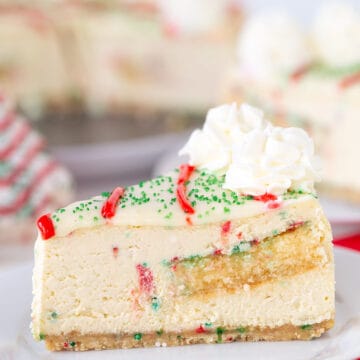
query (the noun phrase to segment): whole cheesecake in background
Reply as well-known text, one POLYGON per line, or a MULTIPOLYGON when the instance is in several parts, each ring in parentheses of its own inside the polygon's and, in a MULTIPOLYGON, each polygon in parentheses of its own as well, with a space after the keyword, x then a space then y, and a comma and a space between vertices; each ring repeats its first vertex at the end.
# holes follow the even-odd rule
POLYGON ((196 2, 186 0, 158 1, 135 1, 132 7, 131 2, 121 2, 109 1, 114 7, 94 8, 87 2, 77 2, 77 7, 68 7, 68 26, 74 36, 77 53, 77 64, 83 74, 81 91, 87 111, 91 113, 118 112, 131 110, 149 112, 165 112, 187 114, 202 113, 215 102, 220 94, 220 85, 226 69, 230 65, 232 49, 235 43, 241 15, 235 6, 230 6, 236 2, 229 0, 200 0, 196 2))
POLYGON ((35 233, 33 224, 39 214, 48 211, 52 211, 72 200, 72 182, 70 174, 49 155, 44 152, 45 142, 41 135, 32 129, 27 120, 16 113, 8 101, 1 98, 0 103, 0 243, 28 242, 33 240, 35 233))
POLYGON ((306 32, 297 24, 295 20, 284 14, 274 13, 255 16, 245 24, 240 35, 237 50, 239 63, 234 67, 227 84, 226 99, 233 101, 249 101, 261 107, 277 123, 288 126, 300 126, 307 130, 315 140, 316 148, 323 161, 323 183, 318 187, 320 191, 338 199, 360 202, 360 173, 355 165, 360 148, 357 135, 359 129, 360 103, 360 16, 359 9, 354 9, 344 3, 323 5, 312 26, 306 32))
POLYGON ((32 331, 35 340, 45 340, 48 350, 81 350, 268 340, 310 339, 319 336, 334 325, 334 272, 331 230, 318 201, 313 187, 319 176, 313 143, 303 129, 275 127, 265 120, 261 111, 244 104, 239 108, 234 104, 221 106, 209 111, 203 129, 195 131, 181 152, 190 156, 190 162, 167 174, 126 188, 118 187, 111 193, 104 193, 88 200, 77 202, 38 219, 39 234, 35 247, 35 264, 33 276, 32 331))
POLYGON ((170 111, 173 115, 178 112, 185 115, 203 113, 219 96, 220 85, 226 69, 230 66, 230 60, 242 16, 241 10, 234 0, 199 0, 195 3, 188 0, 165 1, 161 0, 71 0, 51 2, 40 0, 32 2, 2 0, 0 6, 0 80, 2 87, 31 118, 38 117, 46 121, 50 114, 66 114, 80 113, 86 116, 104 114, 121 114, 134 111, 157 112, 170 111))

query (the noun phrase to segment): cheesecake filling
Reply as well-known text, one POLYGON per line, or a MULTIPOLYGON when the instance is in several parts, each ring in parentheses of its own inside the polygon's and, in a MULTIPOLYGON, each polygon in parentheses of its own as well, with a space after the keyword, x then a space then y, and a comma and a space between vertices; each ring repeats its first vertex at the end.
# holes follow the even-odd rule
POLYGON ((309 199, 286 209, 276 209, 256 217, 228 223, 172 228, 109 226, 94 228, 90 233, 82 228, 66 238, 55 238, 50 241, 38 241, 36 245, 36 263, 34 280, 35 296, 33 311, 33 333, 38 338, 75 332, 81 334, 116 334, 149 333, 158 331, 173 332, 191 331, 206 323, 233 328, 240 326, 252 326, 273 327, 291 324, 298 326, 317 323, 333 318, 334 294, 332 259, 328 225, 315 199, 309 199), (46 269, 43 277, 35 275, 46 269))

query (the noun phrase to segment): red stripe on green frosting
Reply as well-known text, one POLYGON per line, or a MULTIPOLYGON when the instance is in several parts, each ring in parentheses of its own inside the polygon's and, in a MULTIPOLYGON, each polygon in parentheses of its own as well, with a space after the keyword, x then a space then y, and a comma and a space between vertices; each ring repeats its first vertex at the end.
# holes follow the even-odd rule
POLYGON ((37 220, 37 225, 43 240, 47 240, 54 236, 55 234, 55 230, 54 225, 50 216, 50 214, 46 214, 42 216, 37 220))
POLYGON ((195 167, 188 164, 181 164, 179 170, 180 170, 179 175, 177 182, 177 188, 176 192, 177 196, 177 199, 181 207, 185 213, 190 214, 194 214, 195 210, 192 206, 187 198, 186 193, 186 183, 189 179, 195 169, 195 167))
POLYGON ((253 196, 253 199, 257 201, 260 201, 265 203, 269 201, 273 201, 277 200, 277 196, 273 194, 269 193, 266 193, 261 195, 255 196, 253 196))
POLYGON ((125 190, 121 187, 116 187, 111 194, 104 204, 101 210, 101 213, 104 218, 107 219, 114 217, 116 213, 116 208, 119 201, 124 194, 125 190))

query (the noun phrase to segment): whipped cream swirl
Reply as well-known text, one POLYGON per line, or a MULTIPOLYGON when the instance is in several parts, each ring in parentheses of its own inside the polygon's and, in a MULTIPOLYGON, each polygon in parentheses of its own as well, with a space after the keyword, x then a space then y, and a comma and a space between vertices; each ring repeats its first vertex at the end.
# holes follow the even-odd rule
POLYGON ((314 24, 314 40, 318 53, 319 58, 325 63, 334 67, 341 67, 360 63, 360 12, 350 5, 343 2, 327 4, 322 8, 317 17, 314 24))
POLYGON ((240 34, 238 42, 238 56, 242 69, 255 77, 265 80, 270 80, 274 77, 282 74, 286 75, 310 63, 313 58, 312 50, 308 39, 305 34, 295 21, 288 15, 281 13, 272 13, 254 16, 245 24, 244 29, 240 34))
POLYGON ((299 128, 285 128, 273 126, 269 121, 265 120, 261 110, 244 104, 239 107, 234 103, 230 105, 223 105, 210 110, 207 115, 205 123, 202 129, 195 130, 186 144, 180 151, 180 155, 189 155, 191 165, 198 167, 225 174, 224 188, 239 192, 244 194, 259 195, 266 193, 281 195, 289 189, 301 190, 308 192, 314 192, 314 182, 320 180, 319 162, 314 153, 314 146, 312 140, 305 131, 299 128))

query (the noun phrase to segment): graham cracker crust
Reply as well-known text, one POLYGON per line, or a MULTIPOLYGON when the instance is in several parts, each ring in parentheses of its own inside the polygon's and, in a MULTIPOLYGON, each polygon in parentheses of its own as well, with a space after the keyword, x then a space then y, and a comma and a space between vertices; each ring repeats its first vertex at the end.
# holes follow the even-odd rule
POLYGON ((314 324, 305 324, 301 326, 297 326, 290 324, 272 328, 268 327, 261 328, 256 326, 242 327, 231 329, 220 327, 213 329, 200 328, 194 331, 188 332, 174 332, 168 333, 160 331, 152 333, 143 334, 139 333, 133 334, 90 334, 84 335, 74 332, 62 335, 49 335, 45 336, 45 340, 47 349, 53 351, 69 350, 76 351, 114 349, 118 348, 124 349, 144 347, 164 346, 174 346, 194 344, 204 344, 227 343, 238 341, 275 341, 298 340, 309 340, 320 336, 334 325, 334 319, 330 319, 314 324))

